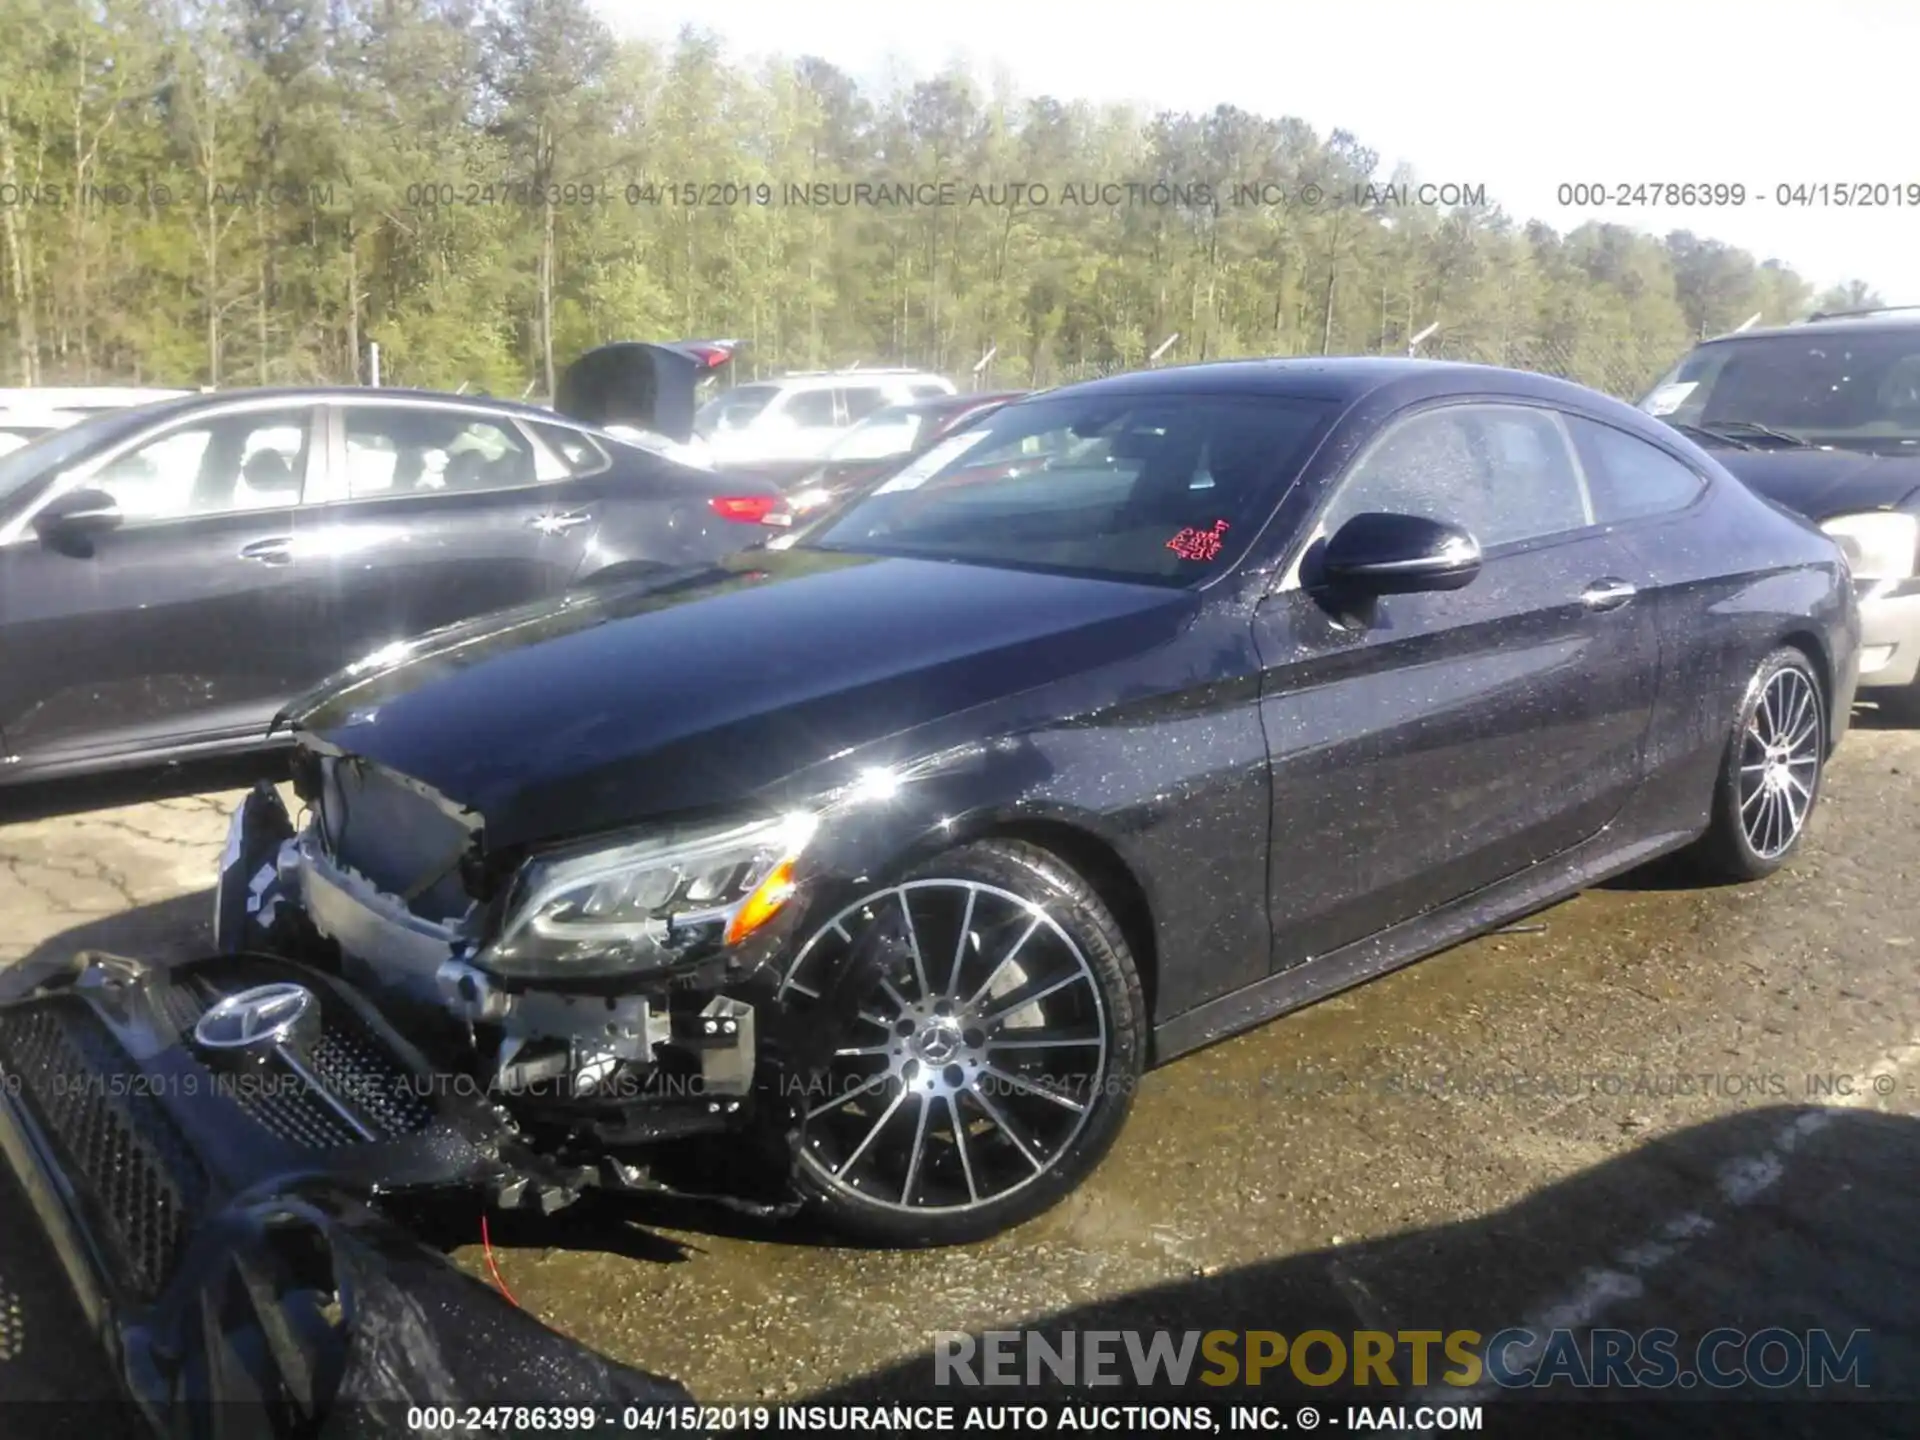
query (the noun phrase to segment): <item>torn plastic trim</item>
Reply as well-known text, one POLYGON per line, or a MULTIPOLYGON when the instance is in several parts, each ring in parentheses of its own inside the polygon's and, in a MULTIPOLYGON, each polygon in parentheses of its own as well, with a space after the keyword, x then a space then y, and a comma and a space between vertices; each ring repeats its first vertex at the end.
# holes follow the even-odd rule
POLYGON ((422 1000, 441 999, 437 977, 441 965, 472 944, 472 937, 464 925, 458 927, 428 920, 414 914, 402 898, 382 890, 357 871, 333 861, 324 852, 315 829, 310 826, 295 840, 294 871, 298 878, 300 899, 313 926, 346 954, 388 979, 397 968, 422 1000))
MULTIPOLYGON (((438 924, 413 915, 402 898, 381 890, 359 873, 328 859, 311 828, 289 845, 307 915, 318 931, 386 985, 406 991, 418 1003, 435 1005, 457 1021, 496 1025, 503 1036, 492 1081, 502 1085, 528 1046, 555 1041, 566 1045, 569 1077, 590 1076, 624 1061, 652 1068, 657 1047, 681 1041, 668 1009, 652 1004, 645 992, 618 994, 587 993, 535 987, 508 989, 467 958, 474 946, 467 927, 438 924)), ((750 1091, 755 1070, 752 1010, 716 996, 702 1014, 716 1017, 705 1032, 722 1042, 698 1047, 703 1085, 714 1095, 741 1097, 750 1091)))

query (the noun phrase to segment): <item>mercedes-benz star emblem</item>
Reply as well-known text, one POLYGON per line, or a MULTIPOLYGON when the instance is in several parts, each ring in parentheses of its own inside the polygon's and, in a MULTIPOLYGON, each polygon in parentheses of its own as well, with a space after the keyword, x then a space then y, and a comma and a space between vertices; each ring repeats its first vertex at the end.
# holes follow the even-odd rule
POLYGON ((315 996, 303 986, 284 981, 255 987, 223 998, 208 1009, 195 1024, 194 1039, 205 1049, 226 1052, 264 1050, 288 1042, 316 1009, 315 996))

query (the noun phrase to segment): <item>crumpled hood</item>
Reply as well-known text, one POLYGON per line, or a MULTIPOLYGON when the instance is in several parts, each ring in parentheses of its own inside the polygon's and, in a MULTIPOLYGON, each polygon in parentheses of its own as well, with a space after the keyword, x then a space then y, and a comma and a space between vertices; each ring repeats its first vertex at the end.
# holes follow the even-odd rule
POLYGON ((1899 508, 1920 493, 1920 457, 1882 456, 1842 450, 1794 449, 1758 451, 1714 449, 1714 457, 1753 490, 1813 520, 1822 521, 1844 514, 1899 508))
POLYGON ((673 812, 727 805, 861 745, 1162 644, 1188 623, 1198 599, 1184 590, 947 563, 793 549, 743 552, 714 567, 663 579, 592 590, 452 626, 353 666, 286 711, 286 719, 328 748, 364 757, 479 815, 488 849, 592 833, 673 812))

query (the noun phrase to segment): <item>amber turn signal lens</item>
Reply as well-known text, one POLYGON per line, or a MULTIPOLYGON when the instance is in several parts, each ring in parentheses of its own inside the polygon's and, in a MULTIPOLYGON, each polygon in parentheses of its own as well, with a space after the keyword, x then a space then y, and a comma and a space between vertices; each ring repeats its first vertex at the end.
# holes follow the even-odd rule
POLYGON ((736 944, 762 927, 782 908, 794 892, 793 872, 794 860, 788 859, 780 862, 742 903, 729 925, 725 937, 726 944, 736 944))

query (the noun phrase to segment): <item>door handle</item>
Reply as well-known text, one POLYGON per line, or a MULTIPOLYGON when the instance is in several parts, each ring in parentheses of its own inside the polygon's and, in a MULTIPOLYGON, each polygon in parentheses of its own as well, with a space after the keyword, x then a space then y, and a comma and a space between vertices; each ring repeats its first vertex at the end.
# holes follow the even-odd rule
POLYGON ((238 557, 273 566, 289 564, 292 558, 291 547, 291 537, 281 536, 256 541, 243 546, 238 553, 238 557))
POLYGON ((581 525, 591 522, 591 513, 583 511, 548 513, 531 518, 525 523, 550 535, 556 535, 581 525))
POLYGON ((1605 611, 1619 608, 1631 600, 1636 593, 1636 587, 1626 581, 1610 577, 1593 582, 1581 594, 1581 603, 1591 611, 1605 611))

